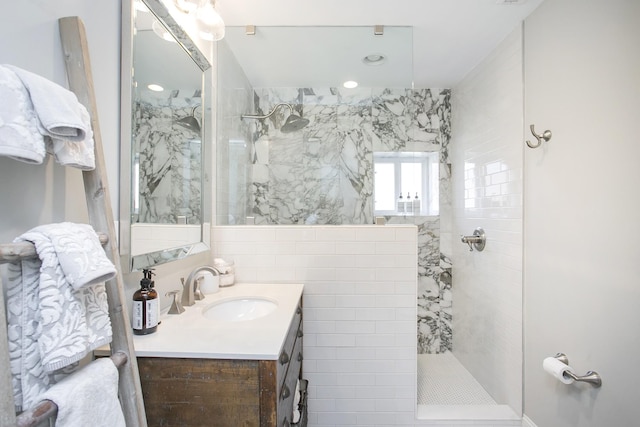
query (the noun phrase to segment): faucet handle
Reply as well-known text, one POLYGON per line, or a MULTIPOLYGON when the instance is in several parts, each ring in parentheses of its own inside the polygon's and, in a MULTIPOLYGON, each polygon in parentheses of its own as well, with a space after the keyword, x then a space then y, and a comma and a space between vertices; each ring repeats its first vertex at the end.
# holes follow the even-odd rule
POLYGON ((168 314, 182 314, 185 310, 181 303, 180 298, 181 298, 182 290, 174 290, 166 293, 165 296, 170 297, 168 296, 173 296, 173 298, 170 309, 169 308, 168 314))
POLYGON ((194 298, 196 301, 205 299, 205 296, 201 290, 201 283, 204 279, 204 278, 203 274, 196 279, 195 280, 194 298))

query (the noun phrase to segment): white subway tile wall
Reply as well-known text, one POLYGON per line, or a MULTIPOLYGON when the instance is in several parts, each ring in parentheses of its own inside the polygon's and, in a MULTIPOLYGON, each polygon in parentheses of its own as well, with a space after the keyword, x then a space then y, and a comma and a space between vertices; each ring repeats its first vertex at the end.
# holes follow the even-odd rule
POLYGON ((416 401, 416 329, 417 227, 410 225, 360 226, 223 226, 213 227, 214 256, 235 260, 237 281, 262 283, 277 282, 304 282, 304 377, 310 381, 309 398, 309 427, 386 425, 414 425, 416 401))
POLYGON ((358 226, 220 226, 212 228, 213 256, 236 260, 237 280, 243 282, 301 282, 305 284, 304 299, 304 377, 310 380, 309 401, 309 427, 374 426, 436 426, 459 427, 472 425, 478 427, 513 426, 513 422, 491 422, 468 419, 464 421, 416 419, 417 346, 416 338, 417 299, 417 227, 410 225, 358 226), (316 253, 321 244, 325 253, 316 253), (253 261, 260 259, 260 267, 253 261), (401 253, 392 253, 394 247, 401 253), (267 266, 265 260, 273 263, 267 266))
POLYGON ((518 414, 522 414, 522 207, 523 184, 522 177, 524 143, 522 61, 522 35, 519 27, 453 91, 453 136, 450 149, 453 166, 452 187, 454 236, 471 234, 476 227, 483 227, 487 236, 487 245, 483 252, 470 252, 466 245, 454 241, 453 261, 453 344, 454 354, 498 403, 507 404, 518 414))

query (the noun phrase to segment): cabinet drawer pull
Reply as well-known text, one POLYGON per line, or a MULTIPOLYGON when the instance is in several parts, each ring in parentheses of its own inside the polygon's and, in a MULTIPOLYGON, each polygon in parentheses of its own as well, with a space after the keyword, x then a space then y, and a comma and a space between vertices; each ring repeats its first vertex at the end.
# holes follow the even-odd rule
POLYGON ((298 329, 297 333, 297 337, 299 338, 303 336, 303 332, 302 329, 298 329))
POLYGON ((303 356, 301 352, 299 354, 298 352, 297 361, 300 362, 303 360, 303 356))
POLYGON ((280 364, 283 365, 289 362, 290 359, 287 353, 283 351, 280 355, 279 360, 280 364))
POLYGON ((281 395, 282 400, 284 400, 288 398, 291 394, 290 390, 289 389, 285 384, 283 387, 283 389, 281 395))

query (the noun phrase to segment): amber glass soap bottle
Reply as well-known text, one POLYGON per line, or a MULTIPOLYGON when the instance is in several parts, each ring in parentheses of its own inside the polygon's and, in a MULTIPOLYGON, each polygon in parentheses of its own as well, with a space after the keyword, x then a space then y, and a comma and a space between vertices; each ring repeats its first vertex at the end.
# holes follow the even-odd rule
POLYGON ((156 332, 158 323, 158 306, 159 302, 157 292, 152 287, 153 282, 151 278, 154 273, 149 269, 143 270, 143 278, 140 282, 140 289, 133 294, 132 325, 134 334, 139 335, 144 335, 156 332))

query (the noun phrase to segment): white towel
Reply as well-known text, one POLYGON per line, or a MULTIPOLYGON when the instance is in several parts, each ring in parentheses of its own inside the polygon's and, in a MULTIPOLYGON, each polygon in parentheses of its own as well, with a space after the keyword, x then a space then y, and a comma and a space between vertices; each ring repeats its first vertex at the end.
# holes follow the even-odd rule
MULTIPOLYGON (((69 140, 45 137, 47 152, 51 153, 59 164, 66 166, 70 166, 82 170, 91 170, 95 169, 95 157, 93 133, 90 127, 86 134, 85 140, 80 142, 74 142, 69 140)), ((78 104, 81 117, 88 123, 90 123, 90 117, 84 105, 78 104)))
POLYGON ((41 396, 42 400, 47 399, 53 401, 59 407, 55 425, 59 427, 125 427, 125 422, 123 414, 118 398, 118 370, 108 357, 96 360, 54 385, 41 396))
POLYGON ((91 170, 95 168, 95 160, 93 134, 91 128, 90 116, 85 107, 78 100, 74 93, 51 81, 41 76, 11 65, 5 66, 14 71, 28 91, 31 100, 38 119, 38 129, 47 141, 47 151, 54 155, 57 161, 62 165, 75 167, 84 170, 91 170))
POLYGON ((296 387, 294 393, 294 402, 293 404, 294 408, 297 408, 299 404, 301 399, 300 386, 300 382, 299 378, 296 382, 296 387))
POLYGON ((298 379, 296 383, 296 387, 294 393, 293 409, 292 416, 292 423, 296 424, 300 421, 301 415, 299 408, 299 404, 301 400, 300 384, 300 380, 298 379))
POLYGON ((16 73, 28 91, 41 124, 41 132, 53 138, 64 139, 71 141, 80 142, 84 140, 88 129, 81 117, 78 109, 79 103, 75 94, 55 83, 43 77, 9 64, 4 65, 16 73))
POLYGON ((117 270, 107 258, 94 230, 87 224, 60 223, 37 227, 17 238, 15 242, 26 241, 34 243, 39 259, 26 260, 8 265, 7 313, 10 357, 16 408, 28 408, 37 403, 38 396, 56 381, 54 375, 62 368, 77 362, 94 349, 110 342, 112 334, 104 285, 101 281, 113 277, 117 270))
POLYGON ((37 117, 28 92, 16 74, 9 68, 0 65, 0 155, 10 157, 27 163, 42 164, 46 154, 44 138, 39 131, 37 117))

